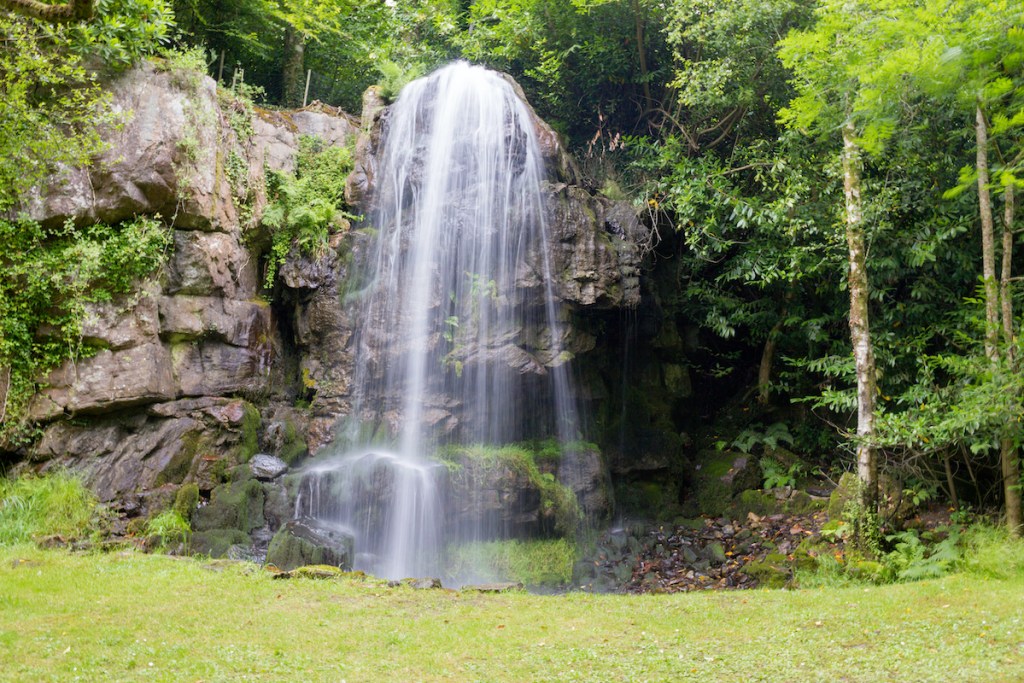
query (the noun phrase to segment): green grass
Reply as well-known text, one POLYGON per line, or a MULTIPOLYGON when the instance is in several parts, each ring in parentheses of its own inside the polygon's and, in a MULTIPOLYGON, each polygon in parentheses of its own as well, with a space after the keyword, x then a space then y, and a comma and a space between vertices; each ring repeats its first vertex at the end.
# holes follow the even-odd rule
POLYGON ((0 672, 4 681, 450 681, 1019 681, 1024 675, 1024 578, 996 579, 960 574, 937 580, 867 588, 632 596, 576 594, 544 597, 522 593, 493 595, 389 587, 369 579, 275 581, 251 564, 206 569, 200 561, 142 554, 86 555, 40 550, 24 545, 0 549, 0 672))
POLYGON ((513 540, 473 543, 450 547, 448 571, 456 577, 475 572, 482 575, 480 581, 507 581, 520 582, 527 586, 562 586, 570 583, 577 552, 575 543, 566 539, 551 539, 513 540))
POLYGON ((78 478, 68 473, 56 472, 43 477, 23 477, 15 479, 0 478, 0 546, 26 542, 38 537, 60 535, 70 539, 86 536, 97 512, 97 502, 94 495, 86 489, 78 478))

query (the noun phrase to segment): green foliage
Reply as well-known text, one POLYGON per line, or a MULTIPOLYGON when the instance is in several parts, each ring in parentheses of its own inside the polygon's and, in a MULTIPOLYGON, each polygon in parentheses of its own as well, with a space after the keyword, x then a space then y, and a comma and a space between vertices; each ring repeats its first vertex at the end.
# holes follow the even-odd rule
POLYGON ((38 186, 49 173, 62 166, 81 166, 103 147, 97 131, 98 126, 116 121, 109 109, 109 95, 102 92, 94 74, 87 72, 78 56, 66 54, 72 44, 67 28, 51 27, 4 12, 0 17, 0 33, 5 37, 0 52, 0 216, 8 214, 34 186, 38 186))
POLYGON ((1010 536, 1005 527, 998 527, 983 523, 976 523, 967 528, 961 535, 963 550, 959 565, 968 573, 985 579, 1010 579, 1024 577, 1024 540, 1010 536))
POLYGON ((448 565, 447 572, 454 578, 470 575, 481 581, 513 581, 529 586, 564 586, 571 583, 573 569, 578 553, 575 542, 565 539, 513 540, 473 543, 449 547, 447 551, 448 565))
POLYGON ((793 439, 786 424, 781 422, 776 422, 764 428, 760 425, 755 425, 742 431, 732 442, 731 447, 747 454, 751 453, 755 447, 761 446, 765 449, 777 449, 781 443, 793 445, 793 439))
POLYGON ((78 539, 86 536, 97 513, 97 500, 77 476, 64 472, 56 472, 42 476, 24 476, 16 479, 0 478, 0 546, 24 543, 46 536, 59 535, 69 540, 78 539))
POLYGON ((40 377, 65 360, 90 353, 89 347, 83 344, 81 330, 88 303, 106 302, 131 291, 140 279, 150 275, 163 261, 171 240, 169 231, 156 219, 138 218, 117 226, 98 224, 80 228, 69 222, 60 228, 48 229, 26 218, 15 221, 0 220, 0 241, 6 248, 0 259, 4 275, 0 282, 0 368, 10 368, 10 378, 3 424, 0 428, 0 438, 16 439, 23 435, 25 409, 40 377))
POLYGON ((892 545, 892 550, 884 556, 884 563, 897 581, 912 581, 940 577, 952 571, 960 560, 959 532, 953 529, 942 539, 929 544, 915 531, 909 530, 886 536, 886 540, 892 545))
POLYGON ((176 509, 170 509, 164 511, 148 520, 145 527, 145 535, 154 540, 157 550, 164 551, 173 546, 187 541, 192 528, 186 518, 176 509))
POLYGON ((279 267, 293 248, 297 247, 303 255, 321 256, 327 249, 330 234, 347 230, 351 220, 357 220, 356 216, 344 210, 344 183, 353 166, 352 152, 347 148, 326 145, 319 138, 304 135, 301 139, 294 177, 272 172, 268 180, 268 193, 271 201, 264 213, 262 223, 271 231, 271 246, 266 269, 265 286, 271 289, 279 267))
POLYGON ((426 69, 422 63, 415 63, 408 65, 382 58, 376 65, 380 75, 378 84, 381 88, 381 95, 387 101, 393 101, 404 87, 410 82, 426 74, 426 69))
POLYGON ((71 47, 77 53, 84 56, 98 56, 107 64, 116 68, 127 68, 145 56, 155 54, 161 46, 167 43, 174 28, 174 16, 168 0, 95 0, 95 11, 92 19, 74 27, 71 47))
POLYGON ((771 489, 789 487, 795 487, 799 478, 804 474, 804 465, 799 462, 791 464, 787 467, 771 457, 761 457, 759 462, 764 480, 764 489, 771 489))

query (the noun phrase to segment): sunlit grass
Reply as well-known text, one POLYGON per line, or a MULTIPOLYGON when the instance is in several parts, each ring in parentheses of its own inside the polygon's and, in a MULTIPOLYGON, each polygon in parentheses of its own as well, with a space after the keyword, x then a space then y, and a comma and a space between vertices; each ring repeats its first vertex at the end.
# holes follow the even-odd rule
POLYGON ((205 569, 202 561, 136 554, 76 555, 24 546, 0 549, 0 671, 4 680, 181 681, 292 680, 315 681, 943 681, 1017 681, 1024 677, 1024 580, 988 579, 961 574, 933 581, 865 588, 632 596, 575 594, 542 597, 523 593, 492 595, 389 587, 371 579, 277 581, 252 564, 205 569))

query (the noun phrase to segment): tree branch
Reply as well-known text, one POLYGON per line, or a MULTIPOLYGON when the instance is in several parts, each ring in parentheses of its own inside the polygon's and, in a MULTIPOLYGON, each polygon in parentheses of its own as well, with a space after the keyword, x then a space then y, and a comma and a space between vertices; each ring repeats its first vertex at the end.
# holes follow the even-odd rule
POLYGON ((94 0, 69 0, 65 4, 53 5, 35 0, 0 0, 0 7, 19 14, 51 23, 66 23, 84 20, 91 18, 94 10, 94 0))

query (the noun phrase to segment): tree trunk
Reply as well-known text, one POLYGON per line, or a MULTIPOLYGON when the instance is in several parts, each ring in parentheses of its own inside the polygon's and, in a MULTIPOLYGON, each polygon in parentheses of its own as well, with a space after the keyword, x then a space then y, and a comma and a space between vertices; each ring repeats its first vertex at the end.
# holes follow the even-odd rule
POLYGON ((32 0, 0 0, 0 7, 23 15, 51 23, 65 23, 85 20, 92 17, 94 9, 94 0, 69 0, 66 4, 54 5, 32 0))
POLYGON ((644 35, 644 24, 640 6, 639 0, 633 0, 633 9, 635 24, 635 30, 639 64, 644 100, 644 108, 645 112, 650 110, 652 106, 652 99, 646 57, 646 51, 644 35))
POLYGON ((767 406, 769 401, 769 389, 771 373, 774 361, 774 357, 778 339, 783 326, 783 321, 779 320, 773 327, 768 334, 764 347, 759 367, 758 378, 758 403, 763 406, 767 406))
POLYGON ((983 278, 986 318, 985 341, 985 352, 987 357, 994 362, 997 358, 997 352, 999 321, 999 296, 996 276, 994 231, 992 207, 989 185, 987 123, 982 109, 979 104, 976 108, 976 167, 978 178, 979 205, 982 233, 983 278))
MULTIPOLYGON (((1006 363, 1009 372, 1016 373, 1011 285, 1014 212, 1014 188, 1011 183, 1006 188, 1004 196, 1004 215, 1002 239, 1003 250, 1000 289, 1002 324, 1006 363)), ((1024 514, 1022 510, 1019 463, 1017 450, 1014 446, 1014 440, 1008 434, 1000 440, 1000 459, 1008 530, 1014 536, 1020 536, 1024 528, 1024 514)), ((1013 396, 1014 400, 1020 401, 1021 396, 1013 396)))
POLYGON ((285 38, 282 75, 282 104, 287 107, 302 107, 304 79, 304 59, 305 37, 303 33, 288 25, 285 32, 285 38))
POLYGON ((856 369, 858 414, 857 429, 857 453, 858 475, 862 486, 865 509, 874 513, 877 505, 878 471, 876 452, 873 444, 875 420, 876 370, 871 340, 868 311, 869 297, 861 189, 861 163, 860 150, 855 141, 855 131, 852 123, 848 122, 843 127, 843 145, 842 162, 844 182, 846 234, 849 253, 848 285, 850 294, 850 307, 849 322, 856 369))

